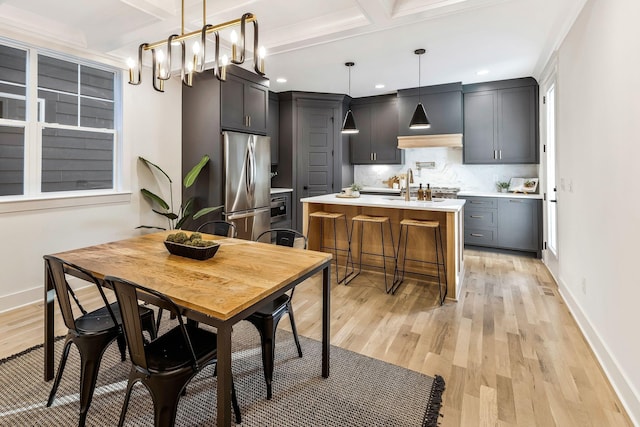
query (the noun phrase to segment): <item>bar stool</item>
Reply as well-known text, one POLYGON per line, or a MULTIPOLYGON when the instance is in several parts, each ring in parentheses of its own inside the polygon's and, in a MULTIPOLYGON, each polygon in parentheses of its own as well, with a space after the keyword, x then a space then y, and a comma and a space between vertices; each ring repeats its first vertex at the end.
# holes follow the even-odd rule
POLYGON ((317 211, 309 214, 307 229, 307 239, 309 235, 312 218, 318 218, 320 221, 320 250, 325 249, 332 249, 334 253, 336 276, 337 283, 341 283, 354 273, 354 265, 351 257, 350 238, 346 216, 344 213, 340 213, 317 211), (347 249, 337 248, 337 219, 344 218, 345 233, 348 243, 347 249), (324 219, 332 220, 333 224, 333 246, 323 246, 324 236, 324 219), (345 273, 342 279, 339 278, 338 265, 338 252, 347 252, 347 257, 345 265, 345 273), (351 258, 351 271, 352 272, 348 272, 348 265, 351 258))
POLYGON ((404 280, 406 260, 420 262, 430 264, 435 264, 437 268, 437 276, 424 273, 414 273, 425 276, 437 277, 439 290, 440 305, 442 305, 447 294, 448 288, 445 259, 444 248, 442 241, 441 229, 439 221, 431 220, 403 219, 400 223, 400 235, 398 243, 397 259, 400 260, 400 251, 403 233, 403 231, 405 236, 404 249, 404 254, 401 273, 398 267, 398 262, 396 262, 396 267, 394 273, 394 282, 392 292, 393 294, 404 280), (407 258, 407 246, 409 238, 409 231, 411 228, 422 229, 432 229, 434 233, 433 238, 435 249, 436 258, 435 262, 430 260, 407 258), (444 295, 442 291, 441 270, 441 266, 444 274, 444 295))
MULTIPOLYGON (((352 241, 354 229, 357 223, 361 224, 360 228, 359 249, 359 270, 353 277, 351 280, 359 275, 362 269, 362 256, 363 254, 382 257, 383 261, 383 268, 385 279, 385 289, 388 294, 394 285, 392 281, 390 286, 388 283, 386 263, 387 259, 392 257, 386 255, 385 251, 384 230, 384 224, 387 223, 389 227, 389 231, 391 238, 391 245, 394 249, 394 253, 392 258, 396 264, 397 262, 392 228, 389 217, 383 216, 358 215, 352 218, 352 225, 350 242, 352 241), (365 224, 379 224, 381 237, 382 253, 364 252, 362 243, 365 224)), ((371 265, 365 264, 366 266, 373 267, 378 267, 371 265)))

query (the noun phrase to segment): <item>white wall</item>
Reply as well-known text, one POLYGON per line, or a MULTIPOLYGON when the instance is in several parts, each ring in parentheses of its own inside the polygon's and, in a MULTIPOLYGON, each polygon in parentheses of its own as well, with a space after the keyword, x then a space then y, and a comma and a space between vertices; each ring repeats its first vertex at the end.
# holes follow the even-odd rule
POLYGON ((513 177, 538 177, 538 165, 463 165, 462 160, 463 153, 461 148, 417 148, 404 150, 405 156, 404 165, 355 165, 354 170, 354 181, 362 185, 379 187, 386 186, 382 183, 395 175, 406 172, 408 168, 412 168, 415 183, 431 184, 431 186, 458 187, 465 191, 491 192, 496 190, 496 181, 508 181, 513 177), (416 162, 435 162, 435 168, 417 170, 416 162))
POLYGON ((142 156, 161 166, 174 180, 174 196, 180 203, 181 189, 181 87, 179 79, 167 83, 164 95, 153 91, 147 75, 145 80, 141 86, 124 85, 123 160, 124 174, 123 189, 131 192, 130 201, 89 206, 78 206, 6 213, 0 213, 0 222, 3 234, 3 243, 0 247, 0 311, 42 299, 44 270, 42 255, 139 235, 141 231, 135 229, 139 224, 166 225, 158 216, 150 211, 149 205, 140 195, 140 189, 144 186, 156 189, 155 180, 137 158, 142 156))
POLYGON ((640 340, 638 336, 640 289, 638 270, 640 231, 640 202, 636 196, 640 155, 639 127, 640 123, 640 89, 637 78, 640 72, 640 3, 636 0, 589 0, 560 47, 558 54, 558 126, 557 130, 559 191, 558 195, 559 279, 561 291, 633 418, 640 422, 640 340), (582 280, 586 282, 586 294, 582 290, 582 280))

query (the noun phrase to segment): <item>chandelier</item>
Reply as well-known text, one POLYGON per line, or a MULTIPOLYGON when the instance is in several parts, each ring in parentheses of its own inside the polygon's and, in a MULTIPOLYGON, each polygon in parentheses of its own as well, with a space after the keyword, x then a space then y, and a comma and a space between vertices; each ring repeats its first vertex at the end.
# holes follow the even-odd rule
POLYGON ((167 39, 153 43, 141 43, 138 49, 137 64, 131 57, 127 61, 129 72, 129 84, 138 85, 142 83, 142 73, 143 55, 145 51, 151 51, 152 67, 152 83, 155 90, 164 93, 164 82, 172 77, 172 46, 181 49, 181 64, 180 73, 183 84, 192 87, 194 73, 200 73, 205 71, 207 36, 213 33, 214 39, 214 55, 212 72, 221 81, 226 81, 226 67, 230 62, 234 64, 243 64, 245 60, 246 44, 246 24, 253 23, 253 55, 254 71, 264 77, 264 63, 265 51, 264 47, 258 47, 258 23, 256 17, 251 13, 244 13, 241 18, 215 25, 206 24, 206 0, 203 0, 203 29, 184 34, 184 0, 182 0, 182 19, 181 34, 172 34, 167 39), (239 26, 240 34, 239 40, 234 28, 229 36, 232 44, 230 61, 226 54, 221 55, 219 31, 239 26), (187 52, 187 43, 192 40, 190 53, 187 52), (166 55, 162 48, 166 46, 166 55))

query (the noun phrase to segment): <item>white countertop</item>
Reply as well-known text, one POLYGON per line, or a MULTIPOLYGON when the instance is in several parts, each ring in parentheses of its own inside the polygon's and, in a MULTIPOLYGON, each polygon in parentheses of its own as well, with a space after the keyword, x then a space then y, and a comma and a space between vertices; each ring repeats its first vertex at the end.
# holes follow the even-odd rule
POLYGON ((278 188, 272 187, 270 191, 270 194, 277 194, 282 193, 291 192, 294 190, 291 188, 278 188))
MULTIPOLYGON (((366 187, 366 186, 362 188, 361 192, 372 192, 381 193, 398 194, 400 193, 400 189, 395 189, 387 187, 366 187)), ((342 189, 345 190, 350 187, 346 187, 342 189)))
POLYGON ((305 198, 299 200, 303 203, 314 203, 344 205, 401 209, 422 210, 450 212, 456 212, 460 211, 465 203, 464 199, 435 199, 432 201, 418 201, 413 198, 410 202, 405 201, 403 197, 396 196, 376 195, 362 195, 357 198, 347 198, 337 197, 335 193, 305 198))
POLYGON ((531 194, 515 193, 507 192, 509 193, 493 192, 469 191, 461 191, 456 195, 459 197, 471 196, 480 197, 486 197, 509 198, 516 198, 539 199, 543 199, 543 194, 531 194))

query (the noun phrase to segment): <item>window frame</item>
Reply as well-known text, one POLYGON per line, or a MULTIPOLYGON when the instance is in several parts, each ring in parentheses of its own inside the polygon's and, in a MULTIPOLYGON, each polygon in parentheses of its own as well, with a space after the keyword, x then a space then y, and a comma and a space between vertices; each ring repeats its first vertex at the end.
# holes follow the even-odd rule
MULTIPOLYGON (((122 70, 114 66, 101 63, 85 58, 50 49, 0 37, 0 45, 25 51, 27 56, 25 85, 26 89, 26 118, 22 120, 0 118, 0 126, 19 127, 24 128, 24 179, 23 194, 0 196, 0 213, 14 212, 71 206, 80 206, 129 201, 132 192, 123 190, 123 117, 123 102, 124 98, 122 70), (81 65, 113 73, 113 102, 114 108, 113 129, 80 126, 81 118, 79 112, 77 126, 44 122, 44 102, 38 95, 38 55, 40 55, 70 62, 78 66, 79 76, 81 71, 81 65), (45 128, 104 133, 113 134, 113 159, 112 188, 106 189, 72 190, 51 192, 42 192, 42 152, 43 132, 45 128), (42 121, 37 120, 41 117, 42 121)), ((78 93, 78 113, 82 99, 100 99, 78 93)))

